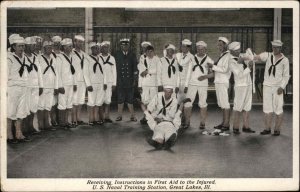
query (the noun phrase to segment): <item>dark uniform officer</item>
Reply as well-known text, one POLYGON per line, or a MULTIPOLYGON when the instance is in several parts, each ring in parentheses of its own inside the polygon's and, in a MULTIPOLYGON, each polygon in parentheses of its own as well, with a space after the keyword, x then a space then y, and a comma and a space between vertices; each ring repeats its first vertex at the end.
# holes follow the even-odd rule
POLYGON ((122 115, 124 104, 124 102, 126 102, 131 116, 130 120, 133 121, 137 121, 137 120, 135 116, 133 106, 134 88, 138 73, 137 68, 137 62, 136 55, 133 53, 129 51, 129 39, 122 39, 120 40, 121 46, 121 50, 116 53, 115 57, 116 61, 117 77, 117 82, 118 104, 118 116, 116 120, 117 121, 121 121, 122 119, 122 115))

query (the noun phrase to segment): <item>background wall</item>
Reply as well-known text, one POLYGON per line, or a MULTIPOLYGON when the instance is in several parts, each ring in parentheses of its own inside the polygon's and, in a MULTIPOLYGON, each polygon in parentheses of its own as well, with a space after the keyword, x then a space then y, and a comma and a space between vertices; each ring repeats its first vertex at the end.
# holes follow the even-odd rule
MULTIPOLYGON (((165 44, 170 43, 174 44, 179 52, 181 39, 187 38, 191 40, 193 44, 191 52, 195 53, 195 42, 202 40, 208 44, 208 53, 214 60, 219 56, 216 46, 218 36, 225 36, 231 41, 241 41, 243 50, 249 47, 255 52, 271 51, 271 46, 270 42, 273 38, 273 31, 274 9, 204 9, 184 11, 155 11, 118 8, 93 8, 93 24, 94 40, 99 41, 108 40, 112 42, 111 50, 113 54, 119 47, 119 38, 128 37, 131 39, 131 48, 139 57, 140 53, 140 43, 145 40, 150 41, 155 46, 155 50, 158 56, 162 57, 162 51, 165 44)), ((85 27, 85 8, 64 8, 42 9, 21 9, 8 9, 7 18, 8 34, 15 33, 19 33, 25 37, 27 36, 38 35, 48 39, 55 35, 73 38, 75 34, 80 34, 84 35, 85 27)), ((292 64, 292 30, 293 26, 292 9, 282 9, 282 40, 284 43, 283 52, 289 59, 292 64)), ((261 84, 263 80, 263 64, 258 70, 257 83, 261 84)), ((254 100, 261 102, 261 96, 255 95, 254 100)))

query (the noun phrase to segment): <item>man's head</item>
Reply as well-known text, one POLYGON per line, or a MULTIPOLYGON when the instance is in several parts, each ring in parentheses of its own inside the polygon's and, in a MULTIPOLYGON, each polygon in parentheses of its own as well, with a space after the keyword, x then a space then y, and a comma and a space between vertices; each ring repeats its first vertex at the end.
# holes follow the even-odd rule
POLYGON ((43 38, 39 36, 33 36, 34 40, 35 38, 36 43, 35 47, 35 51, 38 52, 42 49, 42 46, 43 38))
POLYGON ((171 86, 165 86, 164 89, 164 96, 166 100, 168 100, 172 97, 173 91, 174 88, 171 86))
POLYGON ((199 56, 204 56, 206 54, 207 50, 207 44, 203 41, 199 41, 196 43, 197 53, 199 56))
POLYGON ((189 52, 191 47, 192 43, 190 40, 186 39, 184 39, 181 43, 181 50, 184 54, 185 53, 189 52))
POLYGON ((149 45, 146 49, 146 53, 147 57, 152 58, 153 58, 155 53, 154 52, 154 47, 150 45, 150 47, 149 45))
POLYGON ((35 37, 26 37, 25 40, 25 51, 28 53, 33 53, 35 50, 36 46, 36 42, 34 38, 35 37))
POLYGON ((78 49, 82 50, 84 46, 84 42, 85 40, 83 36, 79 35, 75 35, 74 38, 74 45, 76 49, 78 49))
POLYGON ((15 37, 12 41, 12 47, 15 53, 15 54, 20 55, 22 55, 24 51, 25 47, 25 41, 23 37, 17 36, 19 37, 15 37))
POLYGON ((151 43, 146 41, 143 41, 141 44, 143 54, 144 53, 146 53, 148 45, 149 46, 151 46, 151 43))
POLYGON ((231 55, 236 56, 234 57, 239 57, 241 50, 240 42, 233 42, 229 44, 228 47, 230 51, 231 55))
POLYGON ((124 38, 120 40, 121 48, 122 51, 127 52, 128 52, 129 48, 129 42, 130 40, 126 38, 124 38))
POLYGON ((60 50, 61 44, 60 43, 62 40, 63 39, 59 36, 53 36, 52 39, 53 44, 53 48, 56 50, 60 50))
POLYGON ((175 52, 175 48, 176 49, 174 45, 172 44, 168 44, 168 47, 167 45, 166 50, 167 56, 172 57, 175 52))
POLYGON ((110 49, 110 42, 108 41, 104 41, 101 43, 102 53, 106 55, 107 54, 109 53, 110 49))
POLYGON ((61 46, 62 44, 64 53, 69 54, 70 54, 73 48, 73 46, 72 39, 68 38, 63 39, 61 42, 61 46))
POLYGON ((100 51, 100 48, 96 42, 91 42, 90 41, 89 46, 91 50, 92 55, 98 55, 100 51))
POLYGON ((275 40, 271 41, 272 46, 273 54, 276 55, 280 54, 282 51, 282 47, 283 43, 279 40, 275 40))
POLYGON ((227 51, 228 47, 229 40, 225 37, 219 37, 218 40, 218 42, 217 46, 219 50, 219 52, 223 53, 223 52, 227 51))
POLYGON ((49 41, 44 41, 43 44, 44 54, 49 55, 52 53, 53 46, 53 42, 49 41))

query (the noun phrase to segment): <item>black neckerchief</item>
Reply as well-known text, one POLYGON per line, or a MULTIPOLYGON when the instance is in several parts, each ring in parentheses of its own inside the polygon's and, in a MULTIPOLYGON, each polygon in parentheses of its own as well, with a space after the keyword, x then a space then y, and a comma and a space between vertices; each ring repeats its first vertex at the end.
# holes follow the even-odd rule
POLYGON ((68 62, 69 62, 72 75, 76 74, 75 73, 75 69, 73 65, 72 64, 72 56, 70 61, 69 57, 68 59, 68 55, 67 57, 63 52, 62 56, 63 55, 68 62))
POLYGON ((83 69, 84 59, 84 55, 81 57, 79 53, 75 50, 74 51, 75 53, 78 57, 80 59, 81 69, 83 69))
POLYGON ((50 53, 53 54, 54 58, 58 58, 57 57, 56 53, 52 52, 50 53))
POLYGON ((14 57, 18 62, 21 66, 18 72, 19 72, 20 77, 22 77, 24 70, 25 67, 27 67, 27 71, 29 72, 29 66, 25 64, 25 56, 22 63, 19 58, 17 56, 13 55, 14 57))
POLYGON ((103 75, 103 71, 100 62, 99 64, 99 59, 96 58, 92 55, 89 56, 95 61, 95 62, 93 66, 93 70, 95 74, 96 73, 96 69, 98 65, 100 70, 100 71, 103 75))
POLYGON ((37 73, 38 69, 36 64, 35 63, 36 57, 33 53, 33 61, 31 61, 27 55, 25 55, 30 64, 28 70, 29 68, 29 72, 30 72, 34 69, 37 73))
POLYGON ((214 64, 215 65, 217 65, 220 59, 228 53, 229 52, 224 52, 218 59, 214 64))
POLYGON ((271 65, 269 69, 268 68, 269 77, 271 75, 272 71, 273 68, 273 76, 275 77, 276 70, 276 66, 283 60, 283 58, 279 59, 274 65, 273 62, 273 55, 271 55, 271 65))
MULTIPOLYGON (((183 70, 183 66, 178 63, 179 71, 182 72, 183 70)), ((182 60, 184 60, 187 55, 187 54, 183 56, 182 60)))
POLYGON ((144 64, 146 68, 147 70, 148 68, 148 64, 147 63, 146 56, 144 60, 144 64))
POLYGON ((175 66, 173 66, 174 62, 175 62, 175 58, 172 58, 174 59, 170 62, 172 63, 170 63, 168 58, 166 56, 165 58, 169 65, 168 68, 168 75, 170 79, 171 77, 171 71, 172 69, 174 75, 176 70, 175 66))
POLYGON ((162 114, 166 116, 166 108, 170 106, 173 100, 172 98, 171 100, 166 106, 164 98, 162 95, 162 102, 163 108, 159 111, 158 116, 160 113, 164 113, 162 114))
POLYGON ((53 72, 56 76, 56 74, 55 71, 52 65, 53 64, 53 60, 54 59, 50 58, 50 64, 47 58, 43 55, 41 55, 45 61, 47 65, 47 66, 44 71, 43 74, 44 74, 48 71, 49 67, 53 72))
POLYGON ((199 67, 202 73, 204 73, 204 69, 203 69, 202 65, 205 61, 207 59, 207 55, 205 55, 205 57, 201 60, 200 64, 198 59, 196 55, 195 57, 196 64, 193 68, 193 71, 195 71, 196 67, 199 67))
POLYGON ((102 60, 104 65, 107 64, 111 65, 111 66, 114 64, 109 61, 110 60, 110 56, 109 54, 107 58, 105 62, 104 59, 104 58, 100 55, 101 60, 102 60))
MULTIPOLYGON (((244 71, 247 67, 247 66, 244 62, 240 64, 243 64, 243 67, 244 71)), ((238 58, 236 57, 232 58, 238 63, 238 58)))

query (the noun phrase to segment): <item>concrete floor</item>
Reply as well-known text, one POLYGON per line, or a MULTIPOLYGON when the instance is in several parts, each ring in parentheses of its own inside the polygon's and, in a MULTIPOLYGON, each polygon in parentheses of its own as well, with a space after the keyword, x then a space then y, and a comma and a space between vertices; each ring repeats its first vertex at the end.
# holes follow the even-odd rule
MULTIPOLYGON (((175 146, 169 151, 162 150, 158 151, 149 146, 144 139, 152 134, 147 126, 142 126, 137 122, 128 122, 129 116, 125 114, 123 122, 94 127, 82 126, 69 130, 45 131, 37 135, 32 136, 32 141, 27 143, 11 145, 7 147, 8 161, 8 178, 123 178, 141 177, 148 178, 156 177, 193 178, 287 178, 292 177, 292 107, 285 107, 285 118, 282 128, 282 133, 280 137, 258 135, 263 128, 263 115, 261 106, 256 106, 251 113, 251 127, 258 132, 254 134, 247 134, 224 136, 212 136, 202 135, 198 128, 198 108, 193 112, 192 127, 179 137, 175 146)), ((212 127, 221 121, 221 111, 214 106, 209 105, 208 109, 209 114, 207 122, 207 130, 212 131, 212 127)), ((142 113, 138 110, 137 115, 138 119, 142 118, 142 113)), ((117 116, 113 112, 112 119, 117 116)))

